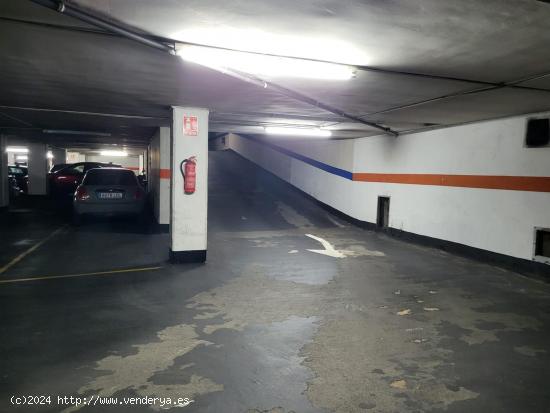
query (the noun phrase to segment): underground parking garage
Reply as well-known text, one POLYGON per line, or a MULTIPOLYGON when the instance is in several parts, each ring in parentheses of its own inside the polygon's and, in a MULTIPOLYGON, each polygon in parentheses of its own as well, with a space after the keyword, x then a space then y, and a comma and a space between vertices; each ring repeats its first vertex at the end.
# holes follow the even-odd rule
POLYGON ((452 412, 549 412, 550 349, 550 71, 547 49, 550 38, 550 4, 536 0, 476 2, 421 0, 325 2, 209 1, 202 2, 3 0, 0 5, 0 240, 1 361, 0 412, 139 412, 162 411, 259 413, 452 412))

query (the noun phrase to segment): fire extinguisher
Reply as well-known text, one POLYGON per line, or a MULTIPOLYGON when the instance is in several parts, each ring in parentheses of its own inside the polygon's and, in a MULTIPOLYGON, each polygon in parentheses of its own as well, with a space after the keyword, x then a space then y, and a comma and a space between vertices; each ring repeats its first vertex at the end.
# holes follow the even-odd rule
POLYGON ((196 189, 196 155, 184 160, 180 164, 180 171, 184 179, 184 185, 183 189, 185 194, 193 194, 196 189))

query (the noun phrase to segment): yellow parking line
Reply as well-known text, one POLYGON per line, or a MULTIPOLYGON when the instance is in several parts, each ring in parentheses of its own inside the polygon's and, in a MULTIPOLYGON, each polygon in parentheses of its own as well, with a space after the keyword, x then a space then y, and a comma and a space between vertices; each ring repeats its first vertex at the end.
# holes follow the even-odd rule
POLYGON ((67 225, 64 225, 53 232, 45 238, 22 253, 17 256, 4 266, 0 268, 0 275, 7 271, 11 267, 19 262, 28 255, 44 244, 46 242, 55 236, 66 228, 67 228, 67 225))
POLYGON ((75 274, 63 275, 40 276, 38 277, 24 278, 12 279, 0 280, 0 284, 10 283, 25 282, 31 281, 52 279, 69 278, 88 276, 109 275, 124 273, 136 272, 151 271, 162 269, 162 265, 157 267, 150 267, 134 268, 126 269, 95 272, 75 274))

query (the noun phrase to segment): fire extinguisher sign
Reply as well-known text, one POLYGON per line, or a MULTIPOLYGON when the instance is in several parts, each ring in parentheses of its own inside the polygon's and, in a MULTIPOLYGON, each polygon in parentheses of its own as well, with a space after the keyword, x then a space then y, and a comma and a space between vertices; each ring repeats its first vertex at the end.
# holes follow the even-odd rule
POLYGON ((185 136, 197 136, 198 134, 198 121, 197 116, 188 115, 184 115, 183 122, 184 137, 185 136))

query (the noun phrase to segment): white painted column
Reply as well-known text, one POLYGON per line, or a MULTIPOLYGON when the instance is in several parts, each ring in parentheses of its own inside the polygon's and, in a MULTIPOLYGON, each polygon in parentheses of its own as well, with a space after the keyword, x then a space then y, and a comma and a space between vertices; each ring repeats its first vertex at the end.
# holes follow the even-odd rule
POLYGON ((208 151, 208 119, 209 111, 206 109, 190 107, 173 107, 173 114, 171 140, 172 157, 171 192, 171 215, 170 224, 171 246, 170 256, 172 262, 202 262, 206 261, 207 239, 208 151), (184 193, 184 179, 180 167, 186 168, 181 162, 192 157, 196 157, 196 180, 194 193, 184 193))
POLYGON ((9 204, 8 178, 8 154, 6 153, 7 141, 7 137, 0 134, 0 208, 6 208, 9 204))
POLYGON ((47 155, 47 145, 40 143, 33 143, 28 145, 29 150, 28 157, 28 177, 29 181, 28 186, 28 195, 46 195, 47 191, 46 182, 46 177, 48 164, 47 155))

